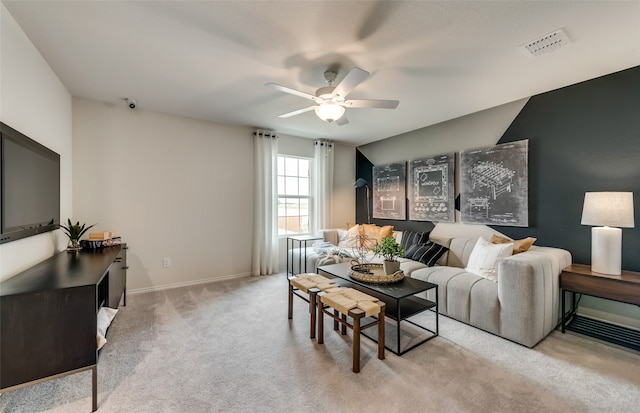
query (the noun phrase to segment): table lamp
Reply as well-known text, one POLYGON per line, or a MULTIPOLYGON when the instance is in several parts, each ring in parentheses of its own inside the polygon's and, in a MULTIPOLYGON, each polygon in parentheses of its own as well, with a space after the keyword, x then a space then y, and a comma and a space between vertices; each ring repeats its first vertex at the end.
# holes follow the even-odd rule
POLYGON ((592 228, 592 252, 591 267, 594 272, 613 275, 621 275, 621 262, 622 228, 634 228, 633 192, 585 192, 581 224, 597 226, 592 228))
POLYGON ((370 189, 368 185, 368 182, 363 178, 359 178, 354 182, 354 187, 357 188, 366 187, 367 209, 367 215, 368 219, 367 223, 371 224, 370 223, 370 189))

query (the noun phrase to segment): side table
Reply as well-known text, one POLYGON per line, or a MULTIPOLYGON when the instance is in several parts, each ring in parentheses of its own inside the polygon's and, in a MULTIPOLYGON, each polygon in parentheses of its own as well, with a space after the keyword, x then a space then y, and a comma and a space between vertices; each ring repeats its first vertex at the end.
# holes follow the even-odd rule
POLYGON ((294 235, 287 237, 287 275, 295 275, 294 266, 294 259, 292 251, 295 247, 296 242, 299 250, 298 259, 298 267, 299 273, 307 273, 307 245, 309 241, 323 240, 325 238, 311 235, 294 235), (303 269, 302 262, 304 260, 304 272, 303 269), (303 250, 304 252, 304 259, 303 257, 303 250))
POLYGON ((576 293, 632 304, 640 305, 640 272, 622 271, 621 275, 610 275, 594 272, 589 265, 573 264, 563 270, 560 277, 560 284, 562 300, 562 332, 569 330, 640 351, 640 331, 585 317, 580 316, 576 314, 577 308, 576 293), (569 312, 566 311, 566 302, 565 292, 571 292, 571 303, 569 312))

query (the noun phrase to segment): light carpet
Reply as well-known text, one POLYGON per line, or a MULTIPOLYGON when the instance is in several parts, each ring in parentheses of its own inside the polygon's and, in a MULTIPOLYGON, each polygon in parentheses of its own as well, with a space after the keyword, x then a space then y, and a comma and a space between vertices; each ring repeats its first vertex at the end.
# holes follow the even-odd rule
MULTIPOLYGON (((534 348, 530 349, 445 317, 440 317, 440 335, 400 357, 388 352, 384 361, 376 359, 376 345, 370 339, 362 338, 361 374, 351 372, 351 331, 346 337, 332 331, 330 319, 326 319, 325 344, 309 339, 309 321, 306 303, 296 297, 293 320, 287 320, 287 282, 284 273, 269 277, 251 277, 129 296, 110 328, 98 365, 99 412, 190 412, 414 412, 623 412, 640 411, 640 353, 611 346, 582 337, 555 331, 534 348)), ((91 408, 91 374, 85 372, 3 394, 0 398, 0 412, 89 412, 91 408)), ((432 313, 415 317, 428 323, 432 313)))

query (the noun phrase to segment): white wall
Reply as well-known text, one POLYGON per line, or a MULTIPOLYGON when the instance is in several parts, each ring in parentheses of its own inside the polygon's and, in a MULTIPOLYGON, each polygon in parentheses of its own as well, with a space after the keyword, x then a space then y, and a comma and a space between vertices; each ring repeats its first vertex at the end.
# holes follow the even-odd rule
POLYGON ((94 229, 115 230, 128 245, 128 287, 130 291, 191 284, 202 281, 251 274, 251 264, 253 201, 253 141, 251 128, 223 125, 148 111, 140 107, 132 111, 124 105, 115 105, 73 98, 74 202, 75 218, 90 224, 97 223, 94 229), (171 258, 171 267, 163 268, 163 258, 171 258))
MULTIPOLYGON (((61 158, 61 219, 72 215, 72 103, 70 94, 15 21, 3 4, 0 7, 0 119, 8 125, 60 154, 61 158)), ((59 230, 30 237, 0 245, 0 279, 7 278, 51 256, 66 247, 66 237, 59 230)))

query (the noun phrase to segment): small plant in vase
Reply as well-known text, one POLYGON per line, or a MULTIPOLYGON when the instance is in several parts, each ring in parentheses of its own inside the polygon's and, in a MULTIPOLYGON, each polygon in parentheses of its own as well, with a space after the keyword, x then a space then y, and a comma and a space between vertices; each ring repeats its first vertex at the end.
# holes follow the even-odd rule
POLYGON ((91 228, 96 225, 94 224, 87 227, 84 223, 81 226, 77 221, 74 225, 69 218, 66 226, 61 224, 60 226, 69 239, 69 243, 67 249, 69 251, 76 251, 81 249, 80 244, 80 238, 91 228))
POLYGON ((374 254, 383 257, 383 267, 386 275, 392 275, 400 269, 400 262, 396 259, 400 256, 404 255, 404 250, 394 237, 389 236, 382 239, 382 243, 376 243, 374 254))

